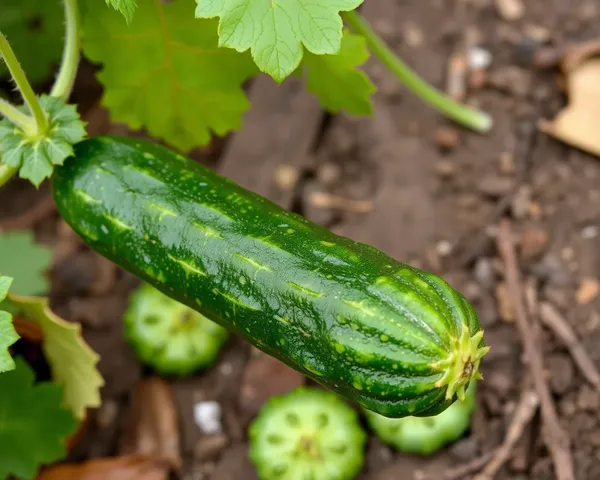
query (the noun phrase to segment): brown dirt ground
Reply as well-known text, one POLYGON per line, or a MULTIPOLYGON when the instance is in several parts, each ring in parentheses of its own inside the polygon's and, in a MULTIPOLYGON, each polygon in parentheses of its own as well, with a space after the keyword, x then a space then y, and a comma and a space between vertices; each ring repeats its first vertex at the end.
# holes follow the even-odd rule
MULTIPOLYGON (((527 31, 545 35, 552 46, 600 36, 600 8, 595 0, 527 0, 522 20, 504 21, 491 0, 366 0, 365 14, 390 43, 427 81, 444 88, 448 60, 464 43, 482 46, 494 57, 484 85, 470 90, 468 100, 493 114, 496 128, 485 137, 454 127, 403 89, 374 60, 366 67, 380 88, 373 118, 326 117, 293 81, 276 93, 265 78, 250 87, 254 108, 241 132, 193 156, 254 190, 346 236, 373 245, 400 260, 438 273, 467 295, 478 311, 491 349, 482 366, 486 381, 480 383, 477 409, 471 429, 463 440, 427 459, 396 453, 371 436, 361 480, 414 479, 420 470, 431 471, 469 461, 501 444, 521 389, 524 366, 520 336, 503 296, 502 264, 493 240, 500 215, 509 214, 520 241, 519 258, 522 275, 535 280, 538 299, 552 303, 566 318, 600 368, 600 297, 583 304, 575 295, 583 279, 600 279, 600 251, 597 247, 600 224, 600 160, 559 143, 536 130, 539 118, 552 118, 565 103, 555 70, 541 71, 519 64, 527 31), (354 211, 348 200, 339 209, 315 205, 315 191, 367 202, 368 212, 354 211), (457 137, 455 146, 441 150, 436 137, 448 127, 457 137), (282 188, 283 166, 298 174, 298 182, 282 188)), ((136 280, 124 272, 117 272, 76 240, 61 225, 52 209, 46 188, 37 193, 21 182, 14 182, 0 194, 0 223, 18 217, 37 204, 43 213, 33 224, 39 240, 54 247, 57 257, 52 273, 52 300, 58 314, 83 323, 85 337, 102 358, 99 366, 106 380, 101 409, 90 414, 90 424, 72 456, 75 460, 114 455, 129 416, 129 403, 135 383, 149 372, 138 363, 121 334, 121 316, 136 280)), ((180 478, 220 480, 257 478, 247 458, 246 426, 265 398, 254 399, 257 389, 270 395, 296 386, 301 379, 252 353, 243 341, 232 338, 216 365, 187 379, 169 380, 176 400, 185 465, 180 478), (224 432, 218 440, 202 434, 192 419, 193 403, 201 399, 215 399, 224 410, 224 432)), ((576 480, 600 479, 600 392, 593 390, 581 375, 565 347, 545 328, 542 337, 545 366, 559 418, 571 437, 576 480)), ((555 479, 550 458, 542 441, 538 413, 496 479, 555 479)), ((75 96, 93 132, 128 132, 122 126, 110 124, 96 102, 100 92, 89 67, 83 67, 75 96)))

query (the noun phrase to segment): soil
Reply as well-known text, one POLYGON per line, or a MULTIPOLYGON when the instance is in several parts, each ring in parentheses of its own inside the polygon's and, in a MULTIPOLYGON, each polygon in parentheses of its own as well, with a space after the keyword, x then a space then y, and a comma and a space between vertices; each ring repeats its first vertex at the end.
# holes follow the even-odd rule
MULTIPOLYGON (((600 36, 600 8, 595 0, 527 0, 522 17, 512 21, 496 0, 367 0, 362 11, 395 50, 430 83, 445 89, 449 59, 466 45, 478 45, 491 53, 492 65, 468 92, 467 101, 491 113, 496 124, 491 134, 479 135, 452 125, 409 93, 374 60, 365 67, 379 87, 373 118, 326 116, 298 82, 290 81, 277 90, 269 78, 260 78, 248 87, 253 106, 241 131, 191 155, 243 185, 349 238, 373 245, 400 260, 439 274, 473 301, 492 351, 484 358, 476 413, 469 431, 462 440, 426 459, 392 451, 371 435, 361 480, 417 479, 422 472, 433 473, 473 460, 501 444, 522 388, 524 364, 522 343, 503 279, 503 266, 494 242, 500 217, 509 216, 517 236, 520 271, 535 283, 538 300, 549 302, 566 318, 595 363, 600 369, 600 297, 580 291, 600 280, 600 187, 600 160, 554 140, 537 130, 537 121, 552 118, 566 103, 556 69, 537 70, 526 62, 531 43, 530 31, 553 47, 600 36)), ((33 228, 39 241, 54 247, 52 305, 61 316, 83 324, 86 341, 101 355, 100 370, 107 383, 102 391, 103 406, 90 414, 89 424, 71 457, 72 461, 115 455, 129 419, 129 404, 137 381, 153 373, 139 363, 123 338, 121 321, 129 292, 139 283, 134 277, 111 266, 74 238, 56 216, 46 187, 38 192, 16 180, 0 193, 0 227, 33 228)), ((232 338, 215 365, 186 379, 169 379, 177 409, 184 466, 178 478, 220 480, 257 478, 247 456, 247 425, 267 398, 306 382, 303 377, 255 351, 240 339, 232 338), (223 432, 211 435, 203 434, 193 420, 194 403, 214 399, 223 411, 223 432)), ((547 378, 561 423, 570 435, 576 480, 600 479, 600 394, 586 382, 561 340, 544 327, 541 341, 547 378)), ((539 413, 527 428, 497 479, 555 479, 551 458, 542 441, 539 413)), ((83 65, 75 94, 92 133, 142 134, 111 123, 98 103, 100 91, 89 65, 83 65)))

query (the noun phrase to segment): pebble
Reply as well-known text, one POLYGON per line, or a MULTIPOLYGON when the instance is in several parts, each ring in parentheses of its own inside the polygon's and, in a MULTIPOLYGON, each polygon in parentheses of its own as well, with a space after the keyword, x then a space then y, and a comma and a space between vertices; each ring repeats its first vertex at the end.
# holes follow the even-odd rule
POLYGON ((299 177, 299 173, 297 169, 291 165, 277 165, 274 175, 276 183, 280 190, 287 191, 292 190, 297 184, 299 177))
POLYGON ((495 0, 495 4, 497 12, 503 20, 510 21, 515 21, 520 20, 523 16, 525 12, 525 7, 522 0, 495 0))
POLYGON ((514 180, 511 178, 505 177, 495 174, 491 174, 483 177, 478 186, 478 191, 483 194, 492 198, 499 198, 508 194, 514 186, 514 180))
POLYGON ((442 126, 437 129, 436 134, 436 143, 439 148, 444 151, 448 151, 454 149, 458 145, 460 137, 459 136, 459 131, 455 128, 448 126, 442 126))
POLYGON ((222 428, 221 420, 222 410, 220 404, 215 401, 202 401, 194 404, 194 420, 196 424, 202 432, 208 435, 222 433, 222 428))
POLYGON ((589 225, 584 227, 581 231, 581 235, 582 239, 588 240, 589 239, 593 239, 597 237, 599 233, 600 229, 595 225, 589 225))
POLYGON ((478 454, 480 449, 480 445, 477 439, 473 437, 468 437, 461 439, 455 443, 450 447, 450 452, 453 457, 462 462, 466 462, 475 458, 478 454))
POLYGON ((323 186, 328 187, 332 186, 338 183, 342 176, 342 169, 340 164, 331 162, 325 162, 319 166, 316 173, 318 182, 323 186))
POLYGON ((578 303, 582 305, 587 304, 591 302, 597 297, 600 292, 600 284, 597 279, 589 277, 584 277, 581 281, 578 289, 576 293, 576 299, 578 303))
POLYGON ((492 61, 492 54, 487 50, 481 47, 473 47, 468 50, 467 57, 468 64, 471 70, 485 70, 491 65, 492 61))
POLYGON ((481 257, 477 259, 474 268, 474 275, 477 281, 485 288, 489 290, 493 289, 496 283, 496 277, 495 273, 494 268, 490 259, 485 257, 481 257))
POLYGON ((531 227, 525 230, 521 236, 521 243, 520 247, 521 257, 525 260, 529 260, 538 257, 546 251, 549 242, 548 233, 543 229, 539 227, 531 227))
POLYGON ((456 170, 455 166, 453 162, 449 160, 441 160, 436 163, 435 168, 437 175, 443 178, 449 178, 453 176, 456 170))

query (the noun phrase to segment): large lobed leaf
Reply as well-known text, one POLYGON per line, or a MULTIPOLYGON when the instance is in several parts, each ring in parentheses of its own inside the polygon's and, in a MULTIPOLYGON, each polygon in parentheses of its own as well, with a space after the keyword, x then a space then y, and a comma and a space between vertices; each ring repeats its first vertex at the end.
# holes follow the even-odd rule
POLYGON ((310 52, 318 55, 339 53, 341 46, 343 23, 339 12, 355 10, 364 0, 330 0, 326 1, 304 0, 280 0, 276 2, 272 0, 197 0, 196 16, 200 18, 209 18, 220 17, 219 28, 219 45, 243 52, 250 49, 253 58, 260 70, 272 76, 276 81, 280 82, 295 71, 302 59, 304 47, 310 52))
POLYGON ((107 8, 99 0, 86 0, 83 48, 87 58, 104 65, 98 77, 104 87, 103 103, 109 110, 113 121, 125 123, 135 129, 144 128, 151 134, 184 151, 209 143, 212 132, 222 136, 241 126, 243 113, 250 107, 241 85, 258 71, 249 56, 218 47, 217 22, 213 20, 196 20, 193 14, 194 0, 178 0, 171 2, 148 0, 140 1, 132 21, 128 26, 116 11, 107 8))
MULTIPOLYGON (((12 315, 5 311, 0 310, 0 373, 9 371, 15 369, 15 364, 8 350, 8 348, 18 340, 19 336, 15 330, 12 321, 12 315)), ((0 306, 5 299, 12 282, 12 278, 5 276, 0 276, 0 306)))

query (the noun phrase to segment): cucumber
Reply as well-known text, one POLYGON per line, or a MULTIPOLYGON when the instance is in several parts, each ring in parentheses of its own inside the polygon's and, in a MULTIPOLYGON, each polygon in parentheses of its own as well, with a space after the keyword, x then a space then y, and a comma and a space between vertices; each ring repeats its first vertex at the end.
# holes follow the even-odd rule
POLYGON ((412 415, 435 415, 460 398, 471 380, 477 379, 480 360, 487 351, 476 313, 466 299, 439 277, 401 263, 374 248, 337 235, 237 185, 209 169, 162 146, 144 141, 113 136, 90 137, 76 146, 75 155, 56 171, 52 189, 58 210, 68 224, 93 249, 172 298, 192 308, 328 388, 370 410, 389 417, 412 415))

